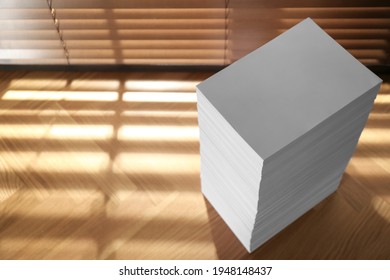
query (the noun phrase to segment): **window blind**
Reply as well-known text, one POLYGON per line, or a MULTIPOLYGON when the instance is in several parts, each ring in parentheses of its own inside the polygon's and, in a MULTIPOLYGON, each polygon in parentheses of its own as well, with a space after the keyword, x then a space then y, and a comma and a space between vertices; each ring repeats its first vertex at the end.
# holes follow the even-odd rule
POLYGON ((390 1, 364 0, 349 1, 333 0, 321 0, 317 1, 303 0, 292 1, 238 0, 231 0, 229 4, 228 45, 229 57, 232 61, 236 60, 285 31, 305 18, 310 17, 345 48, 363 63, 369 65, 389 64, 390 36, 390 1))
POLYGON ((344 47, 363 63, 371 65, 389 64, 390 36, 390 2, 373 0, 340 1, 332 0, 311 1, 307 0, 288 1, 240 0, 88 0, 81 1, 71 0, 1 0, 0 5, 0 64, 6 65, 21 64, 57 64, 86 65, 90 64, 161 65, 227 65, 267 42, 303 19, 309 16, 313 19, 344 47))

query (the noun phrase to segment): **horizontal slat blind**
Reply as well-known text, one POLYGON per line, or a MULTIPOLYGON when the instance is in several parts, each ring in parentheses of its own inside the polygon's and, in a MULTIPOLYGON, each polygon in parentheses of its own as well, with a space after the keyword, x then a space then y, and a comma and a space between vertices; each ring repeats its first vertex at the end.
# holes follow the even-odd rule
POLYGON ((353 55, 363 63, 372 65, 389 64, 390 44, 390 1, 362 0, 353 1, 325 0, 314 1, 308 0, 289 1, 241 0, 231 0, 229 4, 228 37, 228 46, 230 62, 236 60, 280 34, 307 17, 311 18, 353 55))
POLYGON ((363 63, 372 65, 389 64, 390 42, 390 1, 364 0, 347 1, 325 0, 314 1, 308 0, 285 1, 245 0, 118 0, 52 0, 51 4, 58 22, 60 33, 58 34, 47 0, 1 0, 0 5, 0 64, 108 64, 223 65, 231 63, 262 45, 307 17, 311 17, 336 40, 363 63), (60 39, 61 35, 64 45, 60 39))
MULTIPOLYGON (((155 0, 142 1, 136 0, 88 0, 84 1, 66 0, 53 0, 52 4, 69 57, 69 64, 124 64, 221 65, 225 64, 225 0, 174 0, 169 1, 155 0)), ((46 0, 20 1, 10 1, 6 0, 1 2, 2 8, 0 15, 0 46, 2 50, 0 57, 2 63, 15 64, 45 64, 49 63, 60 64, 66 64, 65 52, 59 38, 46 0)))

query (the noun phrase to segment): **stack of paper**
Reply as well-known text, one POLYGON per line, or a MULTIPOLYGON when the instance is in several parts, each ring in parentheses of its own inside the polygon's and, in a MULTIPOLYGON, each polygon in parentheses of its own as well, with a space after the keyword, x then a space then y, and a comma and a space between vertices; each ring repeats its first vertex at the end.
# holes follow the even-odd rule
POLYGON ((345 50, 310 19, 306 19, 276 38, 208 79, 197 86, 201 160, 201 178, 202 192, 250 253, 337 189, 343 173, 353 153, 381 83, 380 79, 345 50))

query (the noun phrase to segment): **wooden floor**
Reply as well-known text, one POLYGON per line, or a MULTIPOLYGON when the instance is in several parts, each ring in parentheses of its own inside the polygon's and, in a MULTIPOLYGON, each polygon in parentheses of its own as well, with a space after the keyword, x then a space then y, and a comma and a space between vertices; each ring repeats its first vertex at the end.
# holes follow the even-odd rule
POLYGON ((390 259, 390 78, 386 77, 358 146, 344 176, 339 190, 253 253, 248 254, 200 192, 198 127, 194 85, 213 73, 108 73, 21 72, 0 72, 0 259, 390 259))

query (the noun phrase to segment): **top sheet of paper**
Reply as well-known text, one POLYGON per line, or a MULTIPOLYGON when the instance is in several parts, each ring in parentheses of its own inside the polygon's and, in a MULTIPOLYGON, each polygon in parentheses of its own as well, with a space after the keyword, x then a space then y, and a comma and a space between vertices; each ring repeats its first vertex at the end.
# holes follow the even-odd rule
POLYGON ((230 124, 263 160, 269 157, 341 109, 348 104, 382 82, 380 79, 351 55, 309 18, 308 18, 261 47, 214 75, 197 86, 202 93, 230 124))

